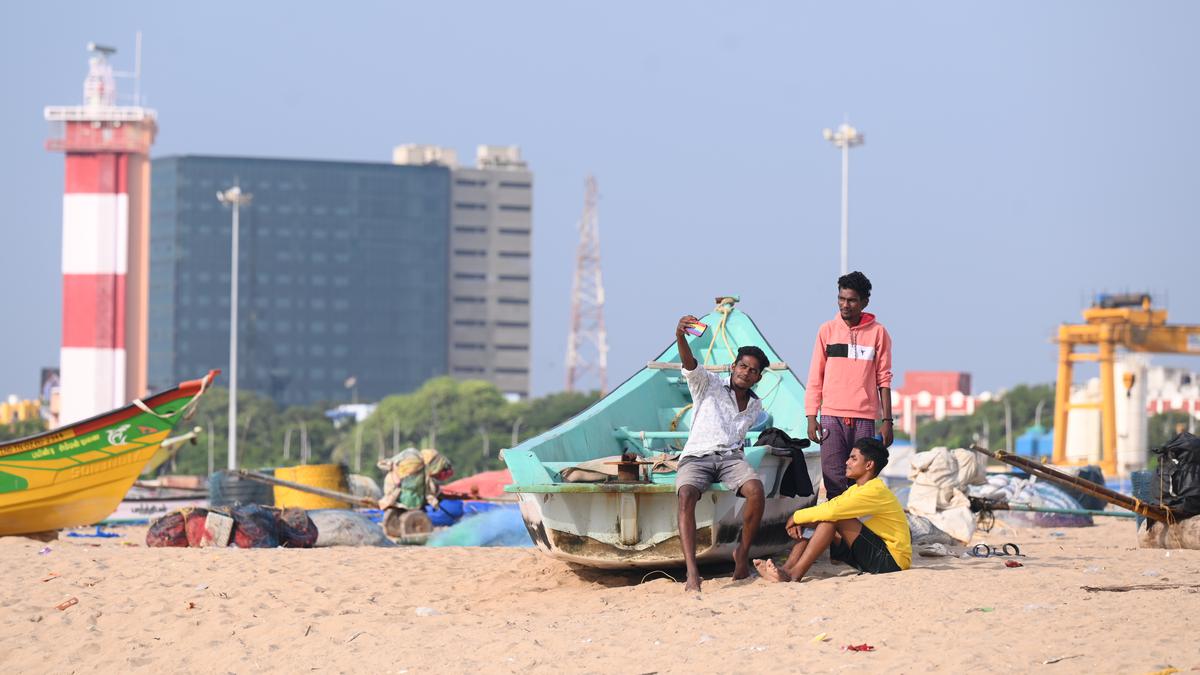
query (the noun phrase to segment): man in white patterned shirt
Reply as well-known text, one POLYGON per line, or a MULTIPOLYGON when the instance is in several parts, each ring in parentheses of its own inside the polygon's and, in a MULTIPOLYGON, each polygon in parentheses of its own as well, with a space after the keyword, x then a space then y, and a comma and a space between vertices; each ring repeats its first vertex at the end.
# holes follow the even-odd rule
POLYGON ((755 346, 740 347, 727 381, 699 366, 687 342, 686 329, 699 319, 689 315, 681 318, 676 327, 676 339, 684 376, 689 386, 693 403, 692 422, 688 439, 680 458, 676 479, 679 531, 687 569, 686 591, 700 591, 701 581, 695 553, 695 507, 701 496, 715 482, 719 481, 745 499, 741 538, 733 556, 735 563, 734 579, 747 578, 750 572, 749 548, 759 528, 765 504, 765 495, 762 482, 744 457, 745 436, 762 409, 761 402, 751 389, 761 378, 761 373, 768 365, 768 359, 761 349, 755 346))

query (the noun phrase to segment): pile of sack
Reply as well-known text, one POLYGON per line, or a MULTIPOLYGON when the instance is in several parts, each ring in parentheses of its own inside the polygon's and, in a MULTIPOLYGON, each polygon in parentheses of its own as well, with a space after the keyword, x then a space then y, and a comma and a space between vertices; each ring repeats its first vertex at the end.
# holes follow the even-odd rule
POLYGON ((147 533, 146 544, 151 547, 209 547, 236 546, 242 548, 272 548, 276 547, 311 548, 317 542, 318 528, 304 509, 296 508, 277 509, 256 504, 240 504, 235 506, 212 509, 196 508, 184 508, 166 514, 152 523, 147 533))
MULTIPOLYGON (((932 534, 944 533, 961 543, 969 542, 974 534, 976 523, 966 491, 971 486, 982 484, 986 479, 986 460, 978 453, 961 448, 951 450, 945 447, 937 447, 930 450, 916 453, 912 456, 909 471, 910 487, 906 507, 909 514, 920 517, 933 528, 932 534)), ((910 529, 917 530, 910 519, 910 529)), ((929 541, 937 541, 936 535, 929 541)))

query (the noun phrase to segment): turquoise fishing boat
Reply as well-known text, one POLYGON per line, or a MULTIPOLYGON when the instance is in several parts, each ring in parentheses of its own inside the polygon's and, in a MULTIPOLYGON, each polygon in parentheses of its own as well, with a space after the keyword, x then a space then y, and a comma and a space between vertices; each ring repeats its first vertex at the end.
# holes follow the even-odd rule
MULTIPOLYGON (((565 478, 577 474, 580 464, 602 465, 603 458, 636 457, 638 461, 663 463, 664 456, 679 452, 686 441, 691 421, 691 396, 681 373, 677 346, 673 342, 658 357, 588 409, 556 427, 503 453, 514 482, 504 490, 517 496, 523 518, 535 544, 551 556, 577 564, 610 569, 677 566, 684 563, 677 523, 677 503, 670 463, 648 471, 646 466, 627 464, 637 475, 590 482, 571 482, 565 478)), ((813 504, 816 496, 785 496, 785 476, 793 461, 805 461, 804 470, 813 486, 820 485, 819 449, 798 451, 754 445, 763 429, 774 426, 796 439, 807 438, 803 385, 762 335, 749 316, 735 308, 737 297, 723 297, 702 321, 710 326, 701 336, 687 338, 699 363, 710 370, 727 373, 739 346, 758 345, 772 362, 755 389, 765 410, 747 437, 746 458, 755 468, 766 490, 766 506, 761 528, 751 547, 751 556, 773 555, 791 546, 783 526, 792 511, 813 504)), ((744 500, 719 483, 703 496, 696 509, 697 562, 729 562, 740 536, 744 500)))

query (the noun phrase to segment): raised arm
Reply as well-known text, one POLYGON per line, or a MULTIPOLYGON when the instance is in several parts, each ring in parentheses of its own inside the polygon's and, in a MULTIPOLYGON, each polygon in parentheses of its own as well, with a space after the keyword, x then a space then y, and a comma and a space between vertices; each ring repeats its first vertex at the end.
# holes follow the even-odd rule
POLYGON ((691 315, 685 315, 678 321, 676 329, 676 340, 681 362, 684 368, 690 371, 696 369, 698 364, 691 350, 686 337, 687 334, 685 329, 691 324, 699 321, 699 319, 691 315))

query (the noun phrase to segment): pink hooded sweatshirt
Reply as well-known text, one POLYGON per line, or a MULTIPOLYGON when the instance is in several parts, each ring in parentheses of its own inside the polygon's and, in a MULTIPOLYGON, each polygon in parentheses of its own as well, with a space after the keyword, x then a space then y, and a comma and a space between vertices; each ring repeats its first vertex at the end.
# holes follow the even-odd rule
POLYGON ((811 359, 805 401, 806 414, 876 420, 879 414, 879 401, 878 388, 891 386, 892 376, 891 339, 886 329, 876 321, 875 315, 864 312, 858 325, 850 328, 840 315, 820 326, 811 359))

